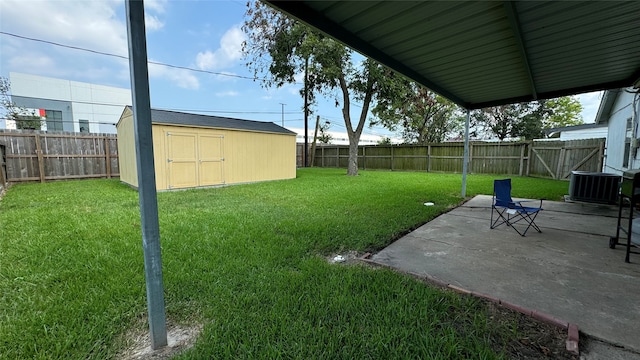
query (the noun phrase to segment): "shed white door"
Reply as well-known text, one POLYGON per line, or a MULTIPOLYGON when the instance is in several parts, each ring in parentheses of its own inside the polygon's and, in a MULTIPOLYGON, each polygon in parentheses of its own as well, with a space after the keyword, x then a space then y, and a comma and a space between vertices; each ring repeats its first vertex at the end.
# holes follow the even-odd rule
POLYGON ((201 135, 198 137, 199 153, 199 186, 206 186, 224 184, 223 167, 223 163, 224 159, 223 154, 223 135, 201 135))
POLYGON ((223 135, 204 135, 196 133, 184 132, 166 132, 167 138, 168 188, 183 188, 224 184, 223 169, 223 135))

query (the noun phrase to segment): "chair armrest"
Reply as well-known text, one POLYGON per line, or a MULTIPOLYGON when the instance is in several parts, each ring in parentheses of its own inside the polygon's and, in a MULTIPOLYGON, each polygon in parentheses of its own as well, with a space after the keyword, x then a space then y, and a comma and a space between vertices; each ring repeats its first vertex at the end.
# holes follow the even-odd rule
POLYGON ((537 207, 542 208, 542 203, 543 199, 539 199, 541 200, 530 200, 514 201, 513 203, 517 206, 522 207, 526 207, 522 205, 522 203, 526 203, 539 202, 540 205, 537 207))

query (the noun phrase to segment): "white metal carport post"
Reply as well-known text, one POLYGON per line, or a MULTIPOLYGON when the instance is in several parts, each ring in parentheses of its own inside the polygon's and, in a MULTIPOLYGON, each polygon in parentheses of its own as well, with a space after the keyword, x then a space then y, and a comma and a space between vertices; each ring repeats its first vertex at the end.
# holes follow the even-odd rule
POLYGON ((464 149, 463 160, 462 187, 461 194, 464 199, 466 196, 466 184, 468 168, 469 156, 469 138, 470 116, 470 111, 471 110, 467 109, 467 114, 465 124, 465 128, 464 149))
POLYGON ((143 0, 126 0, 126 16, 128 35, 129 63, 130 68, 135 141, 139 198, 141 221, 147 299, 151 346, 154 350, 167 345, 167 337, 162 272, 161 249, 160 244, 156 186, 152 136, 152 131, 146 42, 143 0))

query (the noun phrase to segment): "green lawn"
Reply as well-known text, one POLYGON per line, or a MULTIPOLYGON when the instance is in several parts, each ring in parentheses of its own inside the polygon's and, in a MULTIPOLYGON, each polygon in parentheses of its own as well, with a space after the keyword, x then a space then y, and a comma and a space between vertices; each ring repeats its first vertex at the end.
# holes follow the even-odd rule
MULTIPOLYGON (((180 359, 243 358, 379 358, 502 358, 495 350, 515 336, 509 325, 492 323, 480 301, 437 289, 405 275, 361 265, 345 266, 328 264, 326 256, 348 250, 373 251, 381 249, 398 237, 461 202, 461 175, 444 174, 362 171, 358 177, 346 177, 344 169, 301 169, 296 179, 211 189, 165 192, 158 195, 166 306, 169 321, 180 324, 201 323, 204 328, 193 349, 181 355, 180 359), (424 207, 425 201, 433 201, 437 206, 424 207)), ((0 202, 0 359, 57 359, 113 358, 121 349, 126 331, 146 329, 146 300, 137 192, 115 180, 86 180, 14 185, 0 202)), ((558 200, 567 192, 568 182, 517 177, 513 179, 514 196, 558 200)), ((493 176, 473 175, 468 177, 467 195, 491 194, 493 176)))

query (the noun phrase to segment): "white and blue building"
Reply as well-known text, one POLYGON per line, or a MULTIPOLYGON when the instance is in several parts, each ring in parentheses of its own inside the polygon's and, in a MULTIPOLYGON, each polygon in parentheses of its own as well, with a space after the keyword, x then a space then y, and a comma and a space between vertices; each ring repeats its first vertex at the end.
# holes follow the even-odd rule
MULTIPOLYGON (((116 134, 116 126, 125 106, 132 104, 131 91, 127 89, 61 79, 51 78, 21 73, 11 72, 9 76, 11 87, 11 98, 15 105, 26 108, 43 119, 41 130, 89 133, 99 133, 116 134)), ((15 121, 3 119, 0 122, 0 128, 11 129, 16 129, 15 121)))

